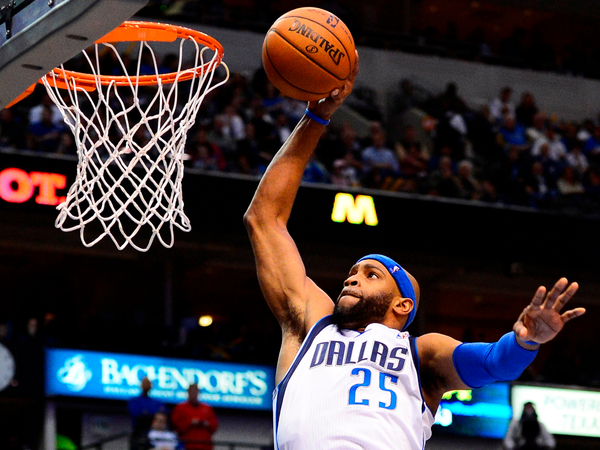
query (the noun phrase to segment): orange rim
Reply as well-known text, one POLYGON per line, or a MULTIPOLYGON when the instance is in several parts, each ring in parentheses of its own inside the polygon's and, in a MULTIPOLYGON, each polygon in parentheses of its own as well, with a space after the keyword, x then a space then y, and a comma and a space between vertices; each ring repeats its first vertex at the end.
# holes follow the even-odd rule
POLYGON ((118 86, 128 86, 132 84, 141 85, 156 85, 160 81, 164 84, 169 84, 179 81, 185 81, 209 72, 220 64, 224 53, 222 46, 217 40, 201 32, 184 27, 161 23, 134 21, 126 21, 115 29, 96 41, 94 44, 122 42, 174 42, 177 38, 190 39, 209 48, 217 53, 216 65, 211 61, 197 67, 176 72, 154 75, 128 76, 117 76, 89 74, 55 68, 45 78, 51 86, 69 90, 69 81, 74 80, 77 87, 89 91, 95 90, 98 84, 107 85, 113 83, 118 86))

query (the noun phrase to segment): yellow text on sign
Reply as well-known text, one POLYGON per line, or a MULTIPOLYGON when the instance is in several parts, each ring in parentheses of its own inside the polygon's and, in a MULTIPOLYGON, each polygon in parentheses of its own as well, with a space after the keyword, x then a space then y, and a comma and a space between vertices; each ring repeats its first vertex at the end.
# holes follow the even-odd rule
POLYGON ((371 196, 361 195, 357 195, 355 199, 351 194, 345 193, 338 193, 336 195, 332 212, 332 221, 340 223, 346 221, 352 224, 359 224, 364 223, 371 226, 377 226, 378 220, 373 199, 371 196))
POLYGON ((449 391, 443 394, 442 399, 447 400, 451 400, 452 396, 456 396, 456 399, 463 402, 471 401, 472 399, 472 390, 452 390, 454 391, 449 391))

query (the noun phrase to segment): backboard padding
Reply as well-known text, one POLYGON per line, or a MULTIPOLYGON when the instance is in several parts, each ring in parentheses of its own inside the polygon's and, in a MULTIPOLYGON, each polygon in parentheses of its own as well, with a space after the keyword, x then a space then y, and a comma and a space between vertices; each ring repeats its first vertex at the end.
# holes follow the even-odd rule
POLYGON ((13 36, 6 40, 6 23, 0 24, 0 78, 0 108, 4 107, 44 75, 62 63, 73 57, 82 50, 130 18, 147 4, 147 0, 55 0, 54 6, 48 8, 48 0, 38 0, 29 6, 29 17, 24 10, 13 17, 13 36), (41 10, 44 15, 36 18, 41 10), (50 10, 45 13, 43 8, 50 10))

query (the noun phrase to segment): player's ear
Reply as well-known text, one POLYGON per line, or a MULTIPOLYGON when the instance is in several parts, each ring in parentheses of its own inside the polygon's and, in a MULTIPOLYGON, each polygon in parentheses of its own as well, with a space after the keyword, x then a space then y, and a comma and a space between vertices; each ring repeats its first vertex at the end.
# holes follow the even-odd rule
POLYGON ((413 300, 409 298, 404 298, 400 296, 394 298, 392 302, 392 307, 393 305, 394 312, 400 315, 408 315, 412 310, 414 306, 413 300))

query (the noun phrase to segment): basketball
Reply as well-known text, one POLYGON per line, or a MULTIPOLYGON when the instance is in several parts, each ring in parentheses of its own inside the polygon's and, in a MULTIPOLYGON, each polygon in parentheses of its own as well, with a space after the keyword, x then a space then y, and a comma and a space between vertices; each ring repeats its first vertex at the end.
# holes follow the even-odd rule
POLYGON ((335 15, 325 10, 313 7, 302 7, 288 12, 277 19, 266 34, 262 50, 262 59, 264 68, 269 79, 283 95, 303 101, 317 100, 327 97, 333 89, 342 87, 354 68, 355 60, 355 45, 352 35, 344 23, 335 15))

